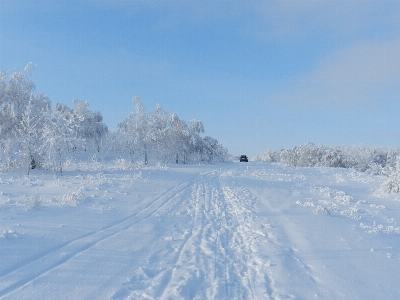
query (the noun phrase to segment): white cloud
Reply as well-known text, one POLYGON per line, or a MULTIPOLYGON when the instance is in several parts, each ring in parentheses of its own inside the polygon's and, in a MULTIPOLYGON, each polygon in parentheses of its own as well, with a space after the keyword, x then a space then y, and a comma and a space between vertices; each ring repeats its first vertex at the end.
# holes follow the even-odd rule
POLYGON ((283 1, 274 1, 256 2, 261 4, 256 6, 256 18, 249 28, 254 29, 253 34, 258 38, 267 41, 280 41, 291 42, 320 34, 324 34, 329 35, 333 38, 348 39, 361 38, 373 34, 385 34, 400 33, 400 24, 398 21, 400 9, 400 3, 397 1, 362 1, 358 0, 338 1, 310 0, 294 1, 287 0, 283 1))
POLYGON ((305 108, 316 107, 324 108, 343 109, 373 105, 378 102, 386 101, 383 96, 399 97, 394 93, 400 91, 400 40, 396 40, 389 42, 362 42, 336 52, 321 60, 315 69, 310 73, 291 80, 287 90, 274 95, 272 100, 287 105, 294 105, 305 108))

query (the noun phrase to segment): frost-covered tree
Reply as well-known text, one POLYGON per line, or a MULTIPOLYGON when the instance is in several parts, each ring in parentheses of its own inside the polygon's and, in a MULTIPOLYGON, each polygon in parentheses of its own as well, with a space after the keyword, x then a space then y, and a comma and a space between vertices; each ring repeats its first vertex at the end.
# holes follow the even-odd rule
POLYGON ((101 113, 97 111, 92 111, 88 109, 89 104, 88 101, 82 101, 74 98, 74 106, 71 110, 66 104, 57 103, 55 110, 57 113, 59 118, 61 118, 68 128, 73 132, 75 141, 80 141, 79 143, 72 146, 72 148, 75 152, 81 150, 94 150, 99 151, 102 138, 108 133, 108 127, 103 122, 103 118, 101 113))
POLYGON ((377 174, 388 175, 390 168, 394 168, 396 156, 400 154, 400 150, 395 148, 377 148, 361 146, 343 147, 330 147, 321 145, 317 146, 311 143, 288 149, 284 149, 272 152, 268 151, 260 156, 253 158, 259 160, 270 162, 277 162, 286 164, 291 166, 304 167, 324 166, 328 167, 351 168, 359 171, 377 174))
POLYGON ((169 156, 171 155, 171 142, 169 122, 169 118, 170 114, 165 110, 163 109, 161 105, 157 105, 154 111, 148 115, 147 139, 151 145, 152 153, 158 159, 162 161, 167 161, 169 156))
POLYGON ((180 155, 183 159, 183 163, 186 163, 187 156, 190 149, 190 134, 188 124, 184 121, 176 114, 172 114, 170 117, 171 131, 171 137, 174 142, 173 143, 172 147, 175 153, 176 153, 177 161, 178 163, 180 155))
POLYGON ((42 135, 42 130, 48 115, 51 110, 51 103, 47 96, 40 94, 34 94, 35 86, 28 78, 30 71, 34 66, 31 62, 22 72, 13 72, 7 82, 6 72, 0 72, 0 143, 1 153, 0 157, 7 169, 12 163, 16 166, 20 165, 27 166, 32 166, 40 161, 41 152, 40 143, 42 135))
POLYGON ((135 104, 135 110, 128 115, 118 126, 118 133, 121 147, 131 154, 152 155, 159 160, 173 162, 171 161, 187 163, 189 158, 201 160, 204 156, 208 162, 225 159, 227 152, 217 141, 209 137, 204 139, 200 136, 204 131, 204 127, 202 122, 198 120, 184 121, 175 113, 171 114, 158 105, 154 111, 150 113, 146 113, 140 98, 136 97, 133 100, 135 104))
POLYGON ((49 168, 53 169, 55 174, 62 175, 62 164, 65 153, 72 149, 77 145, 84 141, 80 138, 79 138, 71 127, 69 123, 69 119, 64 117, 67 116, 63 113, 62 106, 58 106, 59 109, 54 110, 49 117, 43 129, 43 147, 45 150, 46 156, 45 158, 49 168))
POLYGON ((29 175, 31 169, 36 168, 35 154, 39 152, 40 144, 39 139, 40 139, 38 130, 39 120, 39 115, 35 115, 32 111, 32 97, 29 98, 28 103, 24 112, 21 117, 21 123, 18 129, 18 140, 21 145, 19 151, 27 168, 27 174, 29 175))
POLYGON ((202 121, 195 119, 188 121, 189 128, 190 140, 190 146, 191 150, 190 152, 201 157, 199 158, 202 159, 203 149, 204 143, 201 134, 204 133, 204 126, 202 122, 202 121))
POLYGON ((35 89, 35 85, 28 78, 30 71, 33 67, 33 63, 29 63, 22 72, 15 72, 11 74, 9 79, 7 82, 7 75, 4 71, 0 72, 0 138, 3 139, 15 138, 21 126, 22 115, 25 111, 29 101, 35 89))
POLYGON ((123 121, 118 124, 118 130, 121 137, 125 142, 123 146, 132 156, 137 152, 145 155, 145 162, 147 162, 148 140, 147 132, 148 118, 141 100, 139 97, 134 97, 133 101, 135 104, 135 110, 129 114, 123 121))
POLYGON ((82 150, 90 154, 92 151, 134 155, 144 155, 146 165, 149 155, 160 161, 169 162, 173 161, 185 163, 190 160, 203 159, 214 161, 221 158, 226 154, 226 150, 215 140, 209 137, 203 139, 201 135, 204 131, 203 123, 198 120, 184 121, 176 114, 171 114, 158 105, 153 112, 147 114, 140 97, 133 97, 135 108, 119 125, 117 132, 109 132, 107 127, 103 122, 102 113, 88 109, 89 102, 75 99, 73 109, 59 103, 53 108, 50 100, 44 94, 35 94, 35 85, 28 77, 33 64, 29 63, 24 70, 7 75, 7 72, 0 71, 0 169, 5 171, 12 167, 27 167, 29 173, 32 167, 36 165, 42 168, 51 168, 58 174, 62 174, 62 166, 63 160, 68 152, 75 154, 82 150), (105 147, 101 150, 103 143, 105 147))
POLYGON ((74 99, 74 108, 70 111, 71 115, 70 128, 74 130, 77 138, 84 141, 85 150, 94 146, 97 151, 101 150, 100 149, 100 144, 101 140, 107 132, 108 128, 103 122, 103 118, 102 114, 98 111, 92 111, 88 109, 89 104, 88 101, 82 101, 78 99, 74 99))
POLYGON ((58 173, 62 172, 61 166, 63 154, 77 146, 92 147, 98 150, 101 139, 107 131, 107 127, 102 121, 102 116, 100 112, 91 111, 87 108, 88 101, 74 101, 75 106, 72 110, 62 104, 57 104, 54 110, 48 97, 42 94, 34 94, 35 86, 28 76, 34 65, 30 62, 23 71, 12 73, 8 78, 6 72, 0 72, 0 159, 7 170, 11 165, 28 167, 28 172, 33 165, 38 165, 42 167, 51 167, 58 173))
POLYGON ((395 165, 394 167, 390 167, 389 178, 382 185, 382 190, 389 193, 400 193, 400 156, 398 156, 396 160, 395 165))
POLYGON ((228 154, 227 150, 215 139, 211 137, 207 136, 203 138, 204 144, 204 151, 208 161, 211 162, 215 162, 224 161, 228 154))

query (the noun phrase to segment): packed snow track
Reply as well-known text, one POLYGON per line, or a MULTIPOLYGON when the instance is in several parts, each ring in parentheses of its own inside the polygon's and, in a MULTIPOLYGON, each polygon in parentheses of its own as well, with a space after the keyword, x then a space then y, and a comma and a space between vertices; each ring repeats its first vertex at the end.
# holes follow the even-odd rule
POLYGON ((398 278, 400 267, 400 229, 396 222, 400 220, 400 200, 392 195, 378 195, 379 177, 343 170, 320 168, 290 168, 277 165, 252 163, 236 164, 148 167, 138 170, 91 171, 84 174, 72 171, 57 179, 46 173, 36 173, 21 178, 11 174, 1 174, 0 299, 359 299, 395 299, 400 297, 398 278))

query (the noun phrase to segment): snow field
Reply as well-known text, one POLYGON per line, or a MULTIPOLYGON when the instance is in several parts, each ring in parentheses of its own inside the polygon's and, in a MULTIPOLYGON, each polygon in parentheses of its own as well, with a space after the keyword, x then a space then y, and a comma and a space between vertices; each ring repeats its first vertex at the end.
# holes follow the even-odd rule
POLYGON ((384 178, 344 169, 286 167, 276 164, 255 163, 207 165, 134 166, 138 169, 93 167, 85 170, 66 170, 64 176, 57 178, 45 171, 34 170, 29 177, 17 172, 0 174, 0 299, 322 299, 396 299, 400 297, 398 278, 400 267, 400 244, 399 239, 400 197, 382 193, 379 188, 384 178))
POLYGON ((261 182, 250 187, 250 191, 259 201, 259 223, 268 228, 267 239, 263 239, 259 247, 264 249, 263 253, 270 253, 263 259, 271 261, 273 271, 270 281, 274 283, 271 298, 275 299, 311 299, 315 298, 332 299, 376 299, 380 298, 395 299, 400 295, 400 289, 394 279, 399 273, 400 251, 397 230, 369 230, 362 224, 385 224, 393 227, 399 217, 400 199, 392 195, 375 195, 373 191, 377 190, 384 178, 346 170, 319 168, 290 168, 277 165, 271 165, 262 169, 258 165, 249 167, 247 178, 255 177, 261 182))

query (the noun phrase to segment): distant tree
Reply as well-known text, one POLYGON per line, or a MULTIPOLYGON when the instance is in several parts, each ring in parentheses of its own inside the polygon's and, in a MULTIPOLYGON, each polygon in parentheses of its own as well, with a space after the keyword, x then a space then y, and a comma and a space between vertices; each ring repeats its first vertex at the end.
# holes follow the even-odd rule
POLYGON ((171 140, 174 141, 172 145, 179 162, 179 156, 183 157, 183 163, 186 163, 187 155, 189 151, 190 147, 190 134, 188 124, 184 121, 176 114, 172 114, 170 117, 171 131, 171 140))
POLYGON ((146 136, 148 141, 151 146, 151 151, 159 160, 166 161, 171 154, 171 145, 173 142, 172 140, 171 142, 169 120, 170 114, 161 107, 161 105, 157 105, 155 110, 147 115, 148 124, 146 136))
POLYGON ((148 116, 146 113, 140 97, 134 97, 133 101, 135 104, 135 110, 129 114, 123 121, 118 124, 118 129, 121 136, 125 141, 125 146, 130 154, 132 155, 137 152, 145 156, 145 164, 147 164, 147 158, 149 147, 148 124, 148 116))
POLYGON ((341 147, 330 147, 321 145, 317 146, 312 143, 308 143, 303 145, 289 149, 282 149, 274 152, 268 151, 255 159, 270 162, 277 162, 286 164, 291 166, 304 167, 324 166, 328 167, 351 168, 363 172, 368 172, 374 174, 388 175, 395 164, 396 157, 400 154, 400 150, 395 148, 376 148, 363 146, 341 147))
POLYGON ((98 152, 100 149, 100 143, 102 138, 104 137, 108 130, 108 128, 103 122, 103 117, 101 113, 97 111, 92 111, 88 109, 89 104, 88 101, 82 101, 78 99, 74 99, 74 108, 70 111, 71 115, 71 120, 69 124, 70 128, 74 130, 77 138, 84 141, 85 149, 89 148, 93 145, 98 152))
POLYGON ((395 166, 388 169, 390 169, 388 179, 384 182, 383 183, 381 187, 382 188, 384 192, 391 193, 400 193, 400 156, 398 156, 395 162, 395 166))
POLYGON ((204 144, 205 155, 208 157, 208 161, 211 162, 223 161, 227 156, 227 150, 215 139, 211 137, 207 136, 203 138, 204 144))
POLYGON ((68 116, 63 109, 63 106, 58 106, 58 109, 54 110, 49 117, 43 129, 43 146, 45 150, 46 156, 46 161, 53 170, 55 174, 62 175, 62 164, 63 158, 66 152, 70 149, 83 142, 83 139, 77 136, 73 129, 69 123, 69 119, 65 117, 68 116))
POLYGON ((204 127, 203 122, 199 120, 193 119, 188 122, 189 127, 190 141, 190 145, 191 153, 199 155, 201 160, 202 160, 204 142, 201 136, 202 133, 204 133, 204 127))
POLYGON ((206 156, 208 161, 215 161, 223 157, 226 150, 215 140, 209 137, 203 139, 201 135, 204 131, 203 123, 198 120, 184 121, 176 114, 171 114, 158 105, 153 112, 147 114, 140 97, 134 97, 133 101, 135 108, 118 126, 118 132, 109 132, 107 127, 103 122, 103 117, 100 112, 88 110, 89 102, 74 99, 74 106, 71 110, 67 105, 58 103, 53 107, 48 97, 42 94, 35 94, 35 85, 28 77, 34 64, 30 63, 20 72, 15 72, 8 76, 6 72, 0 71, 0 167, 3 171, 15 166, 27 167, 29 173, 32 167, 36 166, 53 169, 55 173, 62 174, 62 162, 67 152, 88 151, 106 151, 123 154, 128 153, 132 155, 144 155, 145 165, 148 160, 148 155, 165 162, 174 160, 185 163, 192 159, 202 159, 206 156), (105 148, 101 149, 104 140, 105 148))
POLYGON ((135 153, 144 154, 146 159, 148 154, 152 154, 160 160, 165 161, 171 161, 187 163, 190 157, 197 159, 202 159, 207 155, 207 160, 212 161, 221 160, 225 159, 227 152, 217 141, 209 137, 204 139, 200 136, 204 131, 204 127, 202 122, 198 120, 184 121, 175 113, 171 114, 158 105, 154 111, 150 113, 146 113, 140 98, 136 96, 133 100, 135 103, 135 110, 128 115, 118 126, 118 134, 120 138, 122 146, 131 154, 135 153))

